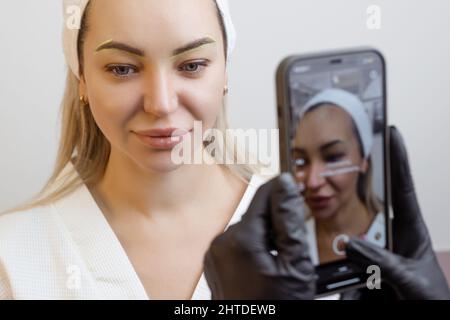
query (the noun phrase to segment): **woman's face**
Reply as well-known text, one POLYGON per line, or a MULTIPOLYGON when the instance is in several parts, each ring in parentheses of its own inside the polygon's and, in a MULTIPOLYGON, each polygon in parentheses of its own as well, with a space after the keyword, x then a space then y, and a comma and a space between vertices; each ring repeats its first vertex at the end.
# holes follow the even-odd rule
POLYGON ((188 131, 193 129, 194 121, 202 121, 203 131, 212 127, 223 104, 223 92, 227 82, 224 49, 224 42, 214 1, 210 0, 115 0, 92 0, 88 20, 88 28, 83 49, 84 59, 83 76, 80 82, 80 93, 88 98, 91 111, 98 126, 111 144, 113 151, 122 152, 144 168, 149 170, 164 171, 174 170, 177 166, 171 160, 171 148, 145 144, 135 132, 144 130, 174 128, 188 131))
POLYGON ((294 142, 293 158, 296 159, 295 174, 298 183, 303 184, 304 188, 303 195, 315 219, 326 219, 331 217, 344 205, 357 198, 357 182, 360 171, 365 171, 367 164, 361 157, 358 140, 353 131, 353 124, 351 118, 342 108, 332 105, 322 105, 306 113, 299 122, 294 142))

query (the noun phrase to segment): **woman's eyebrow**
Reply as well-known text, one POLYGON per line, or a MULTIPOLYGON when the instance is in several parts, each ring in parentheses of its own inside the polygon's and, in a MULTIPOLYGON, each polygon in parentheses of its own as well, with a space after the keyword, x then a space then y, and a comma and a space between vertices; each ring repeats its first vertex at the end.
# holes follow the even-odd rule
POLYGON ((321 146, 320 149, 321 150, 323 151, 334 146, 334 145, 341 144, 345 144, 345 142, 341 140, 336 140, 329 142, 321 146))
POLYGON ((172 56, 173 57, 180 55, 188 51, 194 50, 199 48, 205 45, 217 43, 216 42, 213 38, 209 37, 204 37, 193 41, 173 51, 172 56))
POLYGON ((306 153, 304 149, 299 147, 295 147, 295 146, 291 149, 292 151, 292 153, 299 153, 304 154, 306 153))
MULTIPOLYGON (((96 52, 107 49, 114 49, 123 51, 131 54, 136 55, 143 57, 145 56, 145 51, 141 49, 133 47, 127 44, 111 40, 106 41, 99 45, 95 51, 96 52)), ((177 49, 173 50, 172 55, 173 57, 184 53, 201 47, 208 44, 217 43, 214 39, 210 37, 204 37, 193 41, 177 49)))
POLYGON ((136 48, 133 47, 124 43, 119 42, 111 40, 106 41, 99 45, 95 51, 96 52, 107 49, 115 49, 127 52, 128 53, 136 55, 143 57, 145 54, 143 50, 136 48))

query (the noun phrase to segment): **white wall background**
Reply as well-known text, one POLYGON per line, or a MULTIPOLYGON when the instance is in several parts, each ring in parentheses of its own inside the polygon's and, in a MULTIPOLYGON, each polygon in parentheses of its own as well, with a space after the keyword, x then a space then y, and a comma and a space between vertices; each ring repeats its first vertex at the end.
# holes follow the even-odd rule
MULTIPOLYGON (((384 53, 388 66, 388 95, 389 121, 400 129, 406 141, 421 206, 436 249, 450 249, 450 188, 448 182, 450 178, 450 21, 450 0, 280 0, 274 1, 252 0, 230 0, 234 19, 238 33, 238 43, 230 69, 230 116, 233 127, 252 128, 276 128, 275 94, 274 75, 278 63, 285 55, 366 45, 374 46, 384 53), (366 26, 366 8, 373 3, 381 7, 381 30, 369 30, 366 26)), ((2 73, 0 83, 0 211, 18 203, 37 192, 49 176, 55 158, 59 131, 58 117, 59 105, 63 93, 65 65, 60 42, 62 21, 60 0, 4 0, 0 6, 0 65, 2 73)))

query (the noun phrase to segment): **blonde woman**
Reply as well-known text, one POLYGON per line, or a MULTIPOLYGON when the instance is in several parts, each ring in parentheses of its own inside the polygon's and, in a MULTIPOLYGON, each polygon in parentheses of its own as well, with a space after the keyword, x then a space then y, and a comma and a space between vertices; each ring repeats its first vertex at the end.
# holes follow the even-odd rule
MULTIPOLYGON (((28 203, 4 213, 0 218, 0 298, 24 299, 209 299, 211 294, 203 275, 203 257, 212 239, 240 218, 263 179, 255 173, 256 167, 236 164, 176 164, 171 160, 174 147, 193 134, 194 122, 201 121, 204 132, 213 127, 225 132, 227 126, 224 102, 227 92, 227 60, 234 46, 235 36, 226 0, 117 0, 64 0, 65 22, 63 36, 65 57, 69 66, 65 93, 62 105, 62 133, 55 167, 51 177, 38 196, 28 203), (77 13, 81 19, 76 28, 77 13)), ((228 144, 218 153, 237 149, 228 144)), ((236 160, 241 156, 236 152, 230 156, 236 160)), ((201 144, 199 148, 202 153, 206 147, 201 144)))

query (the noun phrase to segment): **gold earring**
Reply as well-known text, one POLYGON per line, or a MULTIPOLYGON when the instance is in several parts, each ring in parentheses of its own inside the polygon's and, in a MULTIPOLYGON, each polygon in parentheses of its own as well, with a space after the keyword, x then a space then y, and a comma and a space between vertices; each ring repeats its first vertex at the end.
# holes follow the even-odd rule
POLYGON ((79 96, 81 97, 79 98, 82 105, 83 106, 87 106, 88 104, 88 102, 86 98, 84 97, 86 96, 81 95, 83 96, 79 96))
POLYGON ((229 91, 228 86, 225 86, 224 89, 224 95, 227 95, 229 91))

